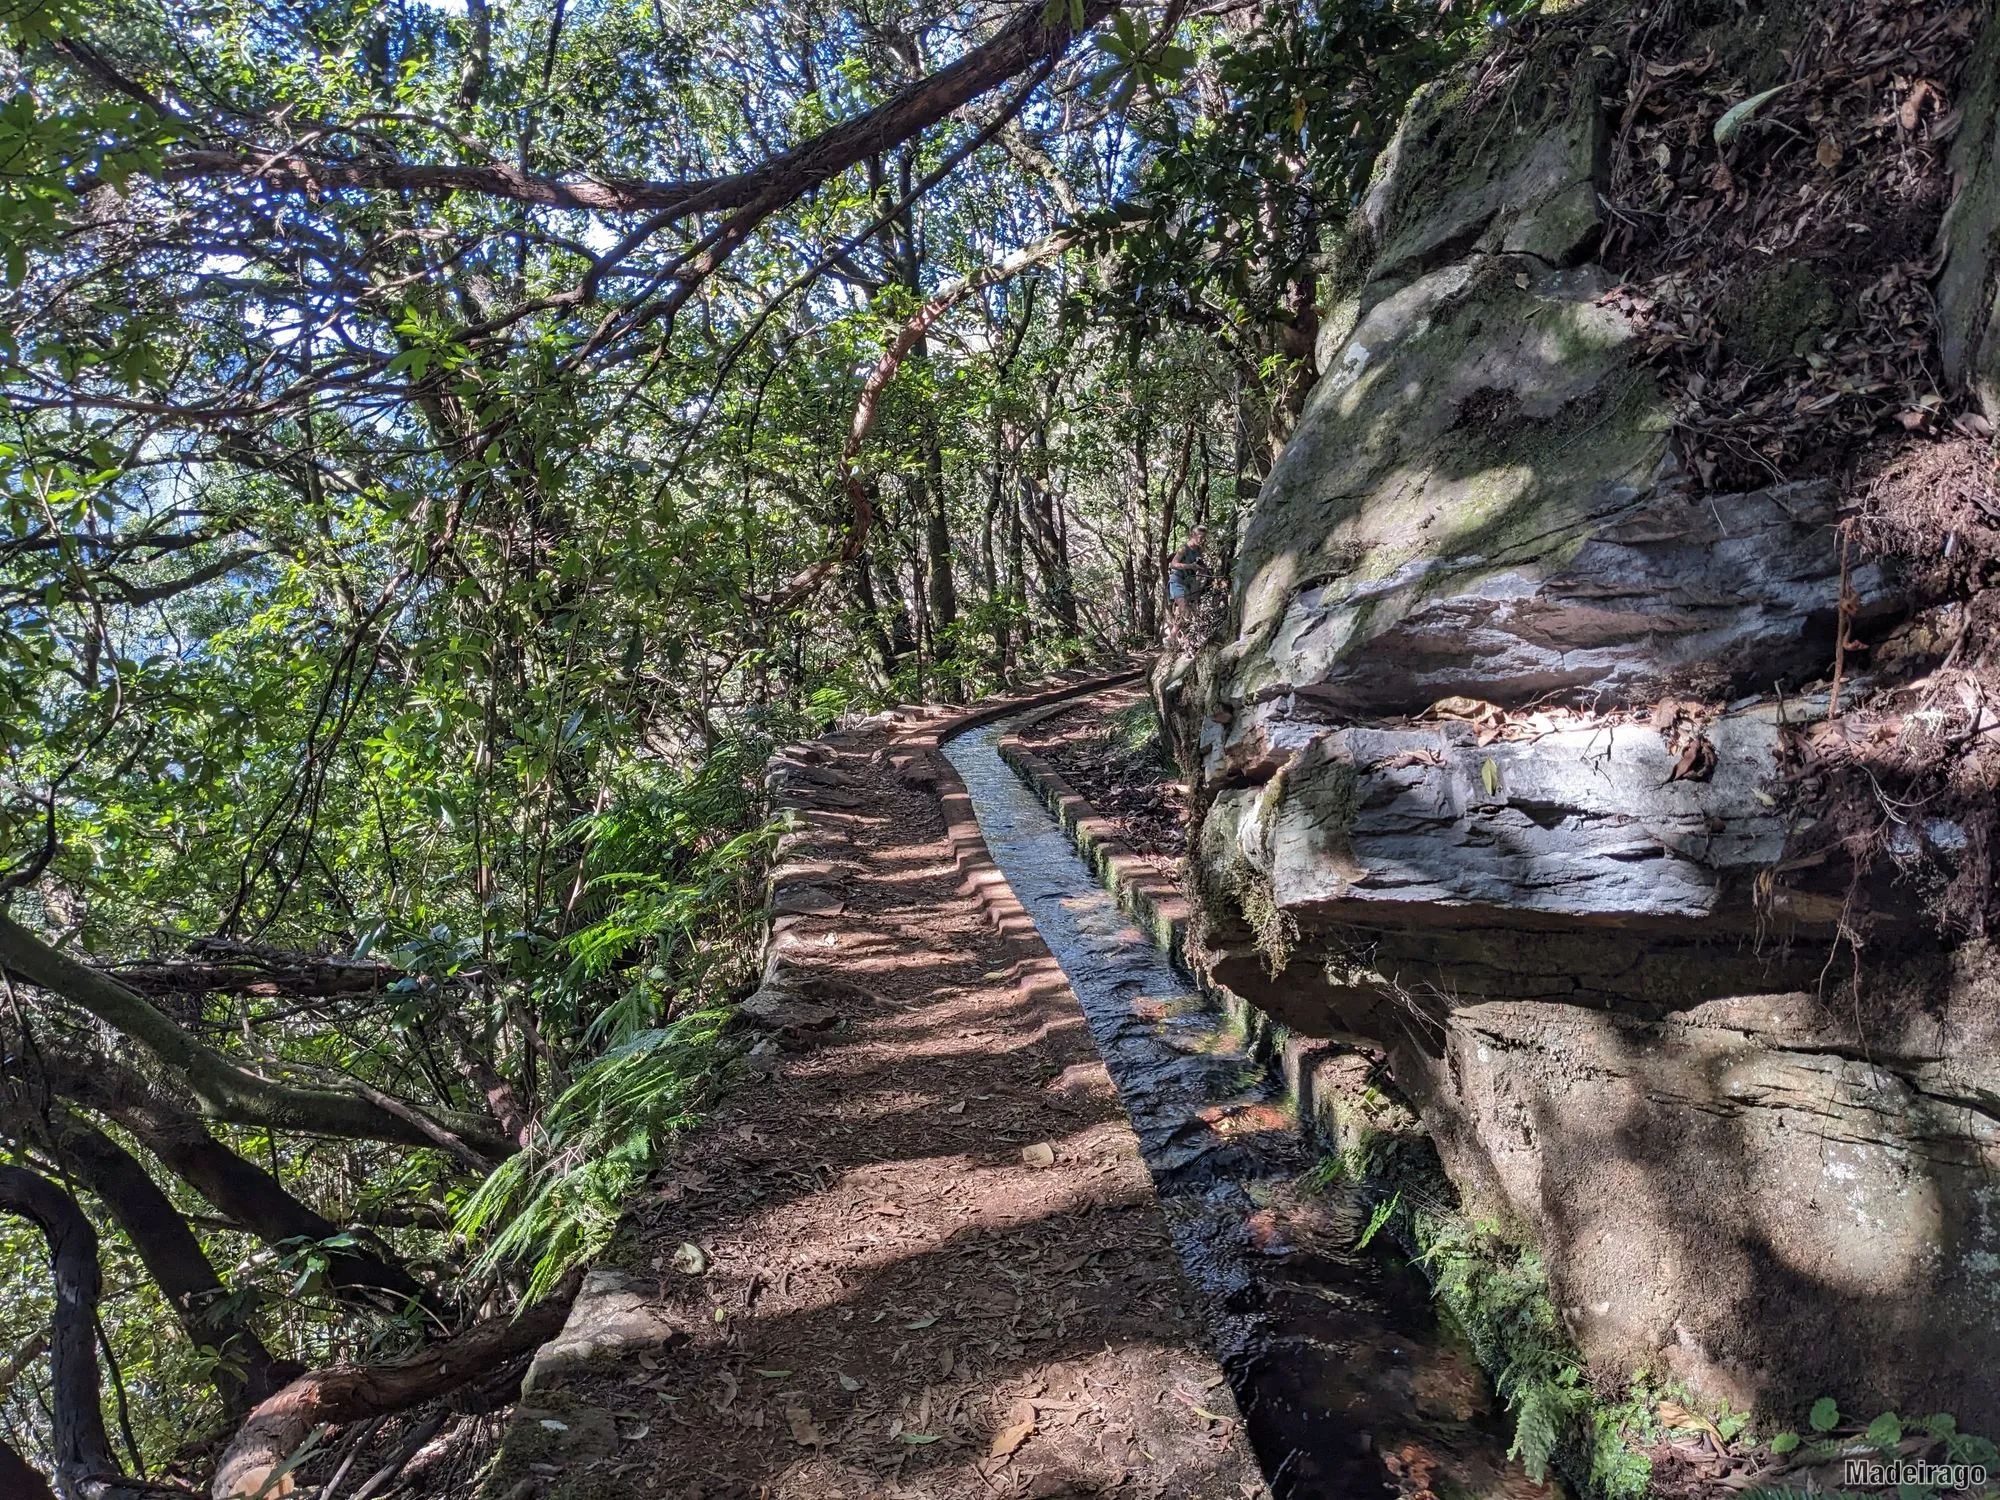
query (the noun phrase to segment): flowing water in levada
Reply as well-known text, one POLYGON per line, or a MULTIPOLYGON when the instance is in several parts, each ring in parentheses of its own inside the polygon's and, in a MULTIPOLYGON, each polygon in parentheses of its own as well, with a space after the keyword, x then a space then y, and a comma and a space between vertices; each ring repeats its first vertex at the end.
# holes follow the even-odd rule
POLYGON ((1472 1496, 1540 1493, 1507 1459, 1493 1403, 1461 1342, 1439 1327, 1423 1278, 1385 1248, 1356 1252, 1366 1208, 1351 1190, 1311 1191, 1301 1181, 1315 1154, 1286 1111, 1281 1083, 1183 972, 1119 909, 1047 810, 997 753, 1011 722, 977 728, 948 741, 943 751, 964 779, 990 852, 1069 979, 1136 1131, 1187 1274, 1277 1500, 1376 1496, 1451 1488, 1472 1496))

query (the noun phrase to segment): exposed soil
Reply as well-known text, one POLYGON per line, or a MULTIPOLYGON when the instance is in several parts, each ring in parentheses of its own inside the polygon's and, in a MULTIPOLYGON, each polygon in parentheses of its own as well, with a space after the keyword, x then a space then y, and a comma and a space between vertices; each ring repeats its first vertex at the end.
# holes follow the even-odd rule
POLYGON ((1165 747, 1156 734, 1137 747, 1128 742, 1128 716, 1150 703, 1144 687, 1122 687, 1099 694, 1019 731, 1020 742, 1054 766, 1099 814, 1116 823, 1126 843, 1137 853, 1157 862, 1163 873, 1171 874, 1187 848, 1188 798, 1165 747))
POLYGON ((926 762, 897 773, 879 763, 891 736, 876 726, 837 737, 808 833, 793 837, 785 856, 827 899, 792 899, 774 940, 800 969, 838 968, 838 1023, 818 1035, 785 1036, 759 1060, 764 1075, 715 1116, 630 1213, 640 1266, 658 1277, 676 1338, 654 1353, 572 1375, 527 1420, 602 1427, 563 1412, 608 1414, 618 1439, 586 1466, 559 1458, 535 1468, 527 1429, 486 1490, 511 1496, 514 1476, 547 1481, 544 1493, 734 1497, 1125 1495, 1230 1499, 1264 1493, 1220 1369, 1201 1344, 1163 1217, 1129 1125, 1068 987, 996 930, 957 869, 926 762))
POLYGON ((1975 8, 1881 0, 1813 0, 1748 10, 1696 3, 1635 9, 1622 44, 1627 73, 1616 118, 1609 196, 1617 215, 1603 258, 1628 284, 1617 295, 1647 330, 1653 355, 1678 400, 1680 448, 1704 486, 1744 490, 1783 479, 1841 475, 1861 450, 1949 429, 1958 408, 1940 389, 1935 306, 1929 291, 1937 229, 1952 192, 1946 158, 1980 17, 1975 8), (1731 109, 1762 95, 1755 109, 1723 125, 1731 109), (1782 48, 1771 38, 1795 35, 1802 44, 1782 48))

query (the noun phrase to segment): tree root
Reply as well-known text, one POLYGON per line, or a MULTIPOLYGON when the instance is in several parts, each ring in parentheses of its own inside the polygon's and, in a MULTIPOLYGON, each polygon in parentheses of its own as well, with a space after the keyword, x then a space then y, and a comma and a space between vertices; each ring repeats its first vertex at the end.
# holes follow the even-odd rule
POLYGON ((378 1365, 341 1365, 306 1374, 255 1408, 232 1438, 221 1460, 211 1489, 215 1500, 233 1500, 258 1494, 321 1426, 342 1424, 396 1412, 445 1396, 548 1340, 561 1330, 581 1279, 573 1273, 545 1300, 512 1316, 491 1318, 405 1359, 378 1365))

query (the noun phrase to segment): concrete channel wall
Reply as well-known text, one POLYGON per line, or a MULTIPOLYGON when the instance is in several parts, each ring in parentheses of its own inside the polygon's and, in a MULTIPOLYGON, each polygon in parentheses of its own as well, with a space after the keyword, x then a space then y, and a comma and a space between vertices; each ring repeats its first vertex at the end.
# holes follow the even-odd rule
POLYGON ((1360 1126, 1351 1112, 1352 1097, 1365 1085, 1369 1067, 1351 1049, 1333 1040, 1298 1035, 1227 987, 1211 983, 1187 952, 1194 910, 1178 882, 1164 875, 1124 840, 1115 821, 1100 814, 1052 765, 1023 742, 1022 732, 1098 693, 1127 684, 1129 674, 1067 695, 1029 713, 997 745, 1002 758, 1047 807, 1101 883, 1154 942, 1169 953, 1182 973, 1245 1034, 1249 1050, 1280 1070, 1287 1093, 1302 1125, 1327 1149, 1341 1153, 1355 1147, 1360 1126))

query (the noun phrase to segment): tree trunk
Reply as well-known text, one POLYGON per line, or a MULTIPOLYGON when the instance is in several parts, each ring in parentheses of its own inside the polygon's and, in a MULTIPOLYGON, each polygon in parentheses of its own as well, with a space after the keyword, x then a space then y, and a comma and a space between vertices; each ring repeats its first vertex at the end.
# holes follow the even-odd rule
POLYGON ((1008 642, 1006 673, 1010 683, 1033 639, 1033 623, 1027 612, 1027 590, 1021 495, 1019 483, 1006 487, 1003 513, 1006 541, 1007 614, 1013 639, 1008 642))
POLYGON ((1163 497, 1162 522, 1155 549, 1149 559, 1149 586, 1159 615, 1163 618, 1170 606, 1167 596, 1167 579, 1170 560, 1177 548, 1176 531, 1179 519, 1178 509, 1181 492, 1189 477, 1193 448, 1195 426, 1192 418, 1184 434, 1176 468, 1163 497))
POLYGON ((55 1298, 50 1337, 55 1450, 55 1489, 66 1500, 136 1500, 137 1492, 125 1484, 112 1453, 102 1411, 96 1321, 101 1288, 96 1232, 71 1197, 50 1180, 19 1167, 0 1165, 0 1211, 23 1216, 39 1226, 49 1246, 55 1298))
POLYGON ((936 631, 943 632, 955 625, 958 617, 958 602, 953 563, 943 457, 934 421, 926 421, 927 465, 925 491, 927 500, 926 535, 930 574, 929 604, 936 631))
POLYGON ((1135 439, 1134 455, 1138 482, 1136 488, 1137 509, 1130 546, 1128 571, 1132 578, 1131 592, 1133 609, 1127 615, 1128 624, 1136 625, 1140 639, 1149 642, 1157 640, 1159 633, 1154 555, 1156 548, 1153 532, 1148 435, 1148 424, 1142 415, 1135 439))
POLYGON ((1065 634, 1073 637, 1080 633, 1073 582, 1066 541, 1056 513, 1057 506, 1052 492, 1039 481, 1024 481, 1028 512, 1041 545, 1036 549, 1043 566, 1043 580, 1046 605, 1065 634))
POLYGON ((863 631, 875 653, 885 682, 893 677, 896 664, 895 648, 884 628, 872 578, 869 552, 865 550, 845 563, 855 599, 864 616, 863 631))
POLYGON ((192 1344, 218 1352, 212 1378, 227 1413, 237 1415, 274 1393, 289 1377, 258 1338, 246 1307, 235 1306, 187 1222, 136 1159, 105 1134, 60 1106, 51 1111, 45 1131, 50 1146, 73 1175, 100 1199, 132 1243, 146 1269, 173 1308, 192 1344))
POLYGON ((1000 535, 1004 522, 1002 515, 1005 487, 999 428, 997 417, 992 425, 986 501, 981 534, 981 563, 992 628, 992 651, 988 659, 988 671, 1003 685, 1007 680, 1011 654, 1011 630, 1005 607, 1000 550, 1004 544, 1000 535))
POLYGON ((45 1478, 3 1439, 0 1439, 0 1495, 6 1495, 11 1500, 56 1500, 45 1478))

